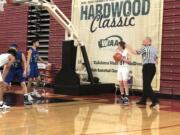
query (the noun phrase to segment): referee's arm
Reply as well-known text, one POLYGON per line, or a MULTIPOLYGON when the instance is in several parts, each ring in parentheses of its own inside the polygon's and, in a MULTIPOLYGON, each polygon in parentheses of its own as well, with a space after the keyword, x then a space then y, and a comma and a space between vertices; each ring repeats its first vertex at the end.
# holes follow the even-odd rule
POLYGON ((131 53, 135 55, 139 55, 145 53, 146 51, 144 47, 138 50, 133 48, 129 45, 126 45, 126 46, 130 51, 131 53))

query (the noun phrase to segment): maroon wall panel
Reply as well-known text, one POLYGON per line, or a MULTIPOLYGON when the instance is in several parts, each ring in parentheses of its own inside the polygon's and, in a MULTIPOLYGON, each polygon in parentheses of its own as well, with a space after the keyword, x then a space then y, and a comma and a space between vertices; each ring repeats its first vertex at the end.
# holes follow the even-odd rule
POLYGON ((164 0, 164 8, 163 27, 163 32, 162 51, 162 57, 161 62, 162 60, 161 67, 161 87, 160 91, 161 93, 176 94, 180 94, 180 9, 180 1, 176 0, 164 0))
POLYGON ((17 43, 19 46, 20 50, 24 51, 24 52, 26 51, 27 35, 27 27, 28 7, 23 5, 21 6, 16 6, 6 5, 5 10, 4 12, 0 13, 0 53, 5 52, 7 51, 8 47, 11 43, 17 43))

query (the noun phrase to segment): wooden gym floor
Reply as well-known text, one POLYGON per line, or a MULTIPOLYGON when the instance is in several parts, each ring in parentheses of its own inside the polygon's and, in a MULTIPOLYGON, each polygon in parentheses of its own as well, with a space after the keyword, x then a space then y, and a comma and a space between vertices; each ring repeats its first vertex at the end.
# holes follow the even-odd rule
POLYGON ((134 103, 138 100, 138 97, 131 97, 131 102, 129 106, 124 106, 118 103, 117 102, 117 98, 115 98, 113 94, 100 95, 83 97, 64 96, 62 95, 48 94, 47 99, 42 101, 38 102, 31 106, 25 106, 18 104, 17 106, 13 106, 9 111, 0 111, 0 135, 180 135, 180 100, 162 99, 160 101, 160 105, 153 109, 150 109, 148 105, 146 106, 138 106, 134 103), (53 99, 53 103, 49 103, 49 99, 53 99))

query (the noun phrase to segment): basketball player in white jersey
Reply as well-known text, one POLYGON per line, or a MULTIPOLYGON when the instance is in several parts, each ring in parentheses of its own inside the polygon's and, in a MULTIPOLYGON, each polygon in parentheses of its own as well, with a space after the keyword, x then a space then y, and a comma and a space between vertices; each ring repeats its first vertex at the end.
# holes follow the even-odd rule
POLYGON ((121 61, 118 62, 118 67, 117 78, 119 82, 121 97, 122 102, 124 105, 128 105, 129 103, 129 98, 128 100, 129 92, 128 80, 129 76, 129 64, 131 61, 130 55, 129 54, 127 50, 126 49, 126 43, 122 41, 121 42, 120 41, 117 49, 117 53, 119 53, 123 56, 122 57, 121 61))
POLYGON ((3 97, 5 90, 6 92, 6 87, 4 83, 4 81, 3 81, 7 74, 9 70, 11 65, 15 62, 15 58, 17 53, 16 52, 14 49, 9 49, 8 52, 0 55, 0 67, 4 66, 5 64, 6 66, 6 70, 3 70, 3 76, 0 71, 0 109, 6 109, 10 108, 9 106, 5 105, 5 103, 3 101, 3 97))

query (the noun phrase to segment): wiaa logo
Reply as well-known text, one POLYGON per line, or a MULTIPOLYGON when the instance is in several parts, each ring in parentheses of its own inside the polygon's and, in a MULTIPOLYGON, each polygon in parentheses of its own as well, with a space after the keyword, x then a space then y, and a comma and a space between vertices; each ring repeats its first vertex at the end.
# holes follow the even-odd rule
POLYGON ((111 36, 110 36, 104 39, 100 39, 98 42, 99 49, 100 48, 113 47, 118 46, 118 43, 121 41, 123 41, 122 37, 121 37, 118 35, 113 35, 111 36))

